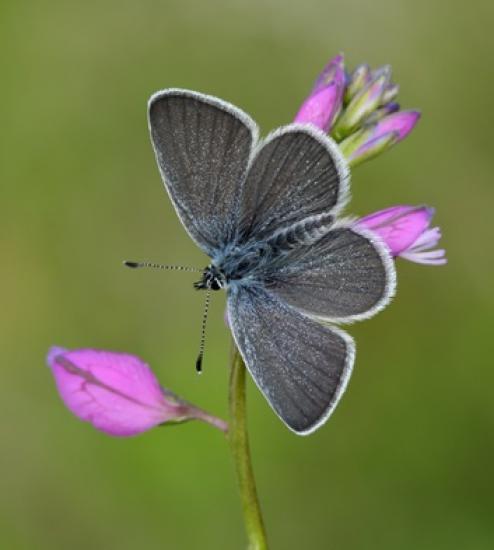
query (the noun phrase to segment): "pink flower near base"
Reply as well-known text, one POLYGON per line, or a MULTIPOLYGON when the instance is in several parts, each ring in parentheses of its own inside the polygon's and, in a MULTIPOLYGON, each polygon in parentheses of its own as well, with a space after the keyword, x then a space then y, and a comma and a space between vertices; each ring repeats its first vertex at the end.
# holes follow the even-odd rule
POLYGON ((188 404, 162 388, 149 366, 138 357, 129 354, 91 349, 66 350, 58 347, 52 347, 49 352, 47 362, 53 373, 60 396, 69 410, 82 420, 89 422, 99 430, 113 436, 131 436, 141 433, 161 424, 169 422, 178 422, 194 418, 208 422, 226 431, 226 423, 188 404))
POLYGON ((430 250, 437 246, 441 237, 441 233, 438 227, 430 228, 430 223, 435 212, 433 208, 422 206, 417 207, 405 205, 401 205, 388 208, 366 216, 357 220, 356 225, 372 231, 378 235, 389 248, 394 257, 400 257, 418 263, 433 265, 441 265, 447 263, 444 249, 430 250))

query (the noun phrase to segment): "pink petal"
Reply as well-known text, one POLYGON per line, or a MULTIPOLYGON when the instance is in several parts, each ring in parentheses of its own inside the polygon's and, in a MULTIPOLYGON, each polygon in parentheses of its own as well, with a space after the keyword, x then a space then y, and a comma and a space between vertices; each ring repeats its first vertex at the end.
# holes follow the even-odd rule
POLYGON ((303 123, 310 123, 324 131, 328 131, 334 116, 339 108, 341 103, 342 93, 342 89, 336 84, 330 84, 309 96, 303 104, 295 117, 294 122, 303 123))
POLYGON ((316 80, 311 95, 316 93, 331 83, 335 83, 342 88, 346 85, 346 77, 344 67, 344 58, 343 54, 339 54, 331 59, 327 64, 316 80))
POLYGON ((416 207, 405 205, 401 205, 388 208, 364 217, 358 220, 357 224, 378 234, 389 248, 392 254, 396 256, 413 244, 427 228, 430 221, 435 211, 428 207, 416 207))
POLYGON ((446 252, 444 249, 440 249, 436 250, 427 252, 423 251, 409 251, 403 253, 399 256, 407 260, 417 263, 429 265, 443 265, 447 263, 447 260, 445 256, 446 252))
POLYGON ((372 139, 374 139, 379 136, 393 132, 397 133, 398 137, 398 142, 402 140, 410 133, 417 123, 420 117, 420 111, 399 111, 399 112, 389 115, 377 123, 374 129, 372 139))
POLYGON ((60 348, 52 348, 48 355, 48 363, 54 375, 59 392, 66 406, 78 417, 93 424, 96 428, 111 435, 126 436, 138 434, 179 415, 182 406, 165 395, 152 371, 140 358, 128 354, 90 349, 67 351, 60 348))
POLYGON ((412 244, 410 248, 416 251, 420 251, 429 249, 435 247, 439 242, 441 238, 441 232, 439 227, 434 227, 423 232, 412 244))

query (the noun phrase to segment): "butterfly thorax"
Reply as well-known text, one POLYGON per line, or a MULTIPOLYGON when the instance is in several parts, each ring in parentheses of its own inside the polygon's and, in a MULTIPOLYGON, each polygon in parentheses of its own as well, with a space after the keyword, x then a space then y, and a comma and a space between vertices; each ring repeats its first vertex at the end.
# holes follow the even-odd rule
POLYGON ((329 232, 333 222, 333 218, 327 214, 312 216, 300 222, 275 232, 263 240, 227 246, 214 258, 212 263, 204 269, 202 279, 193 285, 198 289, 221 290, 233 285, 248 285, 252 283, 257 283, 264 279, 267 271, 271 271, 273 267, 283 264, 283 258, 295 248, 309 247, 329 232))
POLYGON ((255 273, 260 263, 262 256, 262 251, 259 246, 242 246, 238 247, 229 247, 229 249, 214 259, 212 263, 203 270, 201 281, 194 283, 195 289, 218 290, 227 288, 231 284, 235 284, 244 279, 246 283, 249 275, 255 273))

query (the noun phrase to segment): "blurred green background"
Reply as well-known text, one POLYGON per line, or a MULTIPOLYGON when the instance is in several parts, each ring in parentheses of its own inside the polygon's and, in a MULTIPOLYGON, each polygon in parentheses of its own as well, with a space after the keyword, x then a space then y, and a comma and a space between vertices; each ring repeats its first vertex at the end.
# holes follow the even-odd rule
POLYGON ((62 407, 44 358, 49 346, 98 347, 137 353, 152 365, 164 385, 218 415, 226 416, 228 334, 222 319, 224 296, 215 295, 210 318, 204 376, 194 373, 204 295, 192 291, 194 275, 124 270, 120 261, 129 258, 205 266, 206 260, 191 242, 177 220, 159 178, 146 128, 146 100, 154 90, 172 86, 188 87, 223 97, 250 112, 265 132, 290 120, 328 57, 344 50, 349 67, 366 60, 374 66, 392 63, 403 107, 421 107, 424 117, 410 138, 387 154, 354 170, 350 212, 361 215, 397 203, 436 205, 438 224, 442 227, 450 264, 435 269, 399 261, 399 292, 391 307, 373 320, 349 327, 358 344, 357 364, 348 391, 328 425, 310 437, 299 438, 286 430, 249 381, 249 418, 254 462, 272 549, 494 549, 493 256, 492 72, 494 4, 487 0, 432 2, 428 0, 271 1, 105 0, 94 2, 5 0, 0 3, 1 227, 0 540, 1 549, 241 549, 246 542, 229 452, 221 434, 202 424, 160 429, 132 439, 112 439, 79 422, 62 407))

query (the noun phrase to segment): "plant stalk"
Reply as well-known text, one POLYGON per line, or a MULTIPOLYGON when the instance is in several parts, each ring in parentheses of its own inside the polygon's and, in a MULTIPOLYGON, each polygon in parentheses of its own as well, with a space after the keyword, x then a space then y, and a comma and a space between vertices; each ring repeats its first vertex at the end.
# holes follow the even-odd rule
POLYGON ((267 550, 267 539, 256 488, 250 453, 247 429, 246 414, 246 368, 242 358, 234 342, 232 342, 231 364, 229 394, 229 404, 230 420, 228 437, 235 465, 238 485, 240 492, 245 526, 248 539, 248 550, 267 550))

